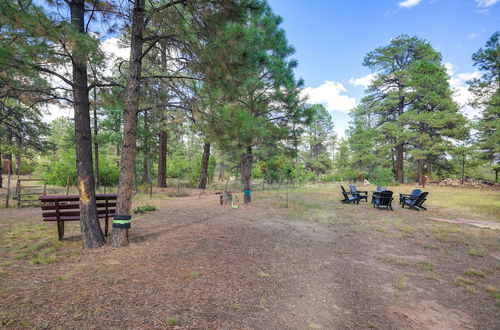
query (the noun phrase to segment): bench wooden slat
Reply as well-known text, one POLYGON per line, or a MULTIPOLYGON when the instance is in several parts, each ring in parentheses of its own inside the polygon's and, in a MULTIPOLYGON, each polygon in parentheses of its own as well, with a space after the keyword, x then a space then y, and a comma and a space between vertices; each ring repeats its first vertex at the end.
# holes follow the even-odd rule
MULTIPOLYGON (((62 216, 78 216, 80 215, 80 211, 78 210, 73 210, 69 211, 65 210, 67 211, 59 211, 59 215, 62 216)), ((114 207, 113 209, 108 209, 108 211, 105 209, 98 209, 98 214, 106 214, 106 213, 110 214, 115 212, 115 211, 114 207)), ((55 212, 43 212, 42 215, 44 218, 47 217, 55 217, 57 214, 57 212, 53 211, 55 212)))
MULTIPOLYGON (((75 203, 71 203, 69 204, 61 204, 59 205, 59 209, 79 209, 79 204, 75 203)), ((99 202, 97 203, 96 203, 98 208, 105 208, 107 204, 108 207, 114 207, 116 206, 116 202, 110 202, 106 204, 106 202, 99 202)), ((43 210, 55 210, 55 205, 45 205, 45 204, 41 206, 42 211, 43 210)))
MULTIPOLYGON (((40 195, 39 200, 43 202, 55 202, 56 200, 60 202, 71 201, 79 201, 79 195, 49 195, 47 196, 41 196, 40 195)), ((96 200, 114 200, 117 198, 117 194, 96 194, 96 200)))
MULTIPOLYGON (((76 221, 80 220, 79 214, 78 216, 60 216, 60 221, 76 221)), ((51 217, 45 217, 44 216, 43 221, 57 221, 57 217, 55 216, 51 217)), ((106 214, 99 214, 98 217, 101 218, 106 218, 106 214)), ((114 213, 111 213, 107 215, 109 216, 107 217, 112 218, 114 215, 114 213)))

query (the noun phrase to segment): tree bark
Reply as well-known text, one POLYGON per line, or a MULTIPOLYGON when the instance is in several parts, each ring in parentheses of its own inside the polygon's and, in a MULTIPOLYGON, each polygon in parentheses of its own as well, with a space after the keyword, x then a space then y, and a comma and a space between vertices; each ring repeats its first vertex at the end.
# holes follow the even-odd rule
MULTIPOLYGON (((120 175, 118 187, 118 196, 117 201, 116 214, 120 216, 131 216, 132 198, 133 185, 135 173, 135 169, 137 129, 137 118, 139 103, 142 64, 143 32, 145 21, 145 0, 136 0, 134 6, 132 18, 129 69, 128 82, 124 112, 124 121, 123 142, 120 165, 120 175)), ((113 224, 111 247, 122 247, 128 245, 128 226, 116 226, 113 224)))
MULTIPOLYGON (((89 95, 87 77, 87 57, 85 51, 79 49, 79 44, 74 42, 72 52, 73 84, 76 149, 76 154, 78 181, 78 185, 80 200, 80 222, 84 248, 97 248, 104 245, 104 238, 98 218, 93 173, 90 117, 90 113, 89 95)), ((84 0, 74 0, 70 2, 71 22, 75 29, 81 33, 85 33, 84 26, 84 0)))
POLYGON ((159 144, 158 167, 158 181, 157 183, 158 187, 164 188, 167 187, 167 132, 162 128, 159 133, 159 144))
POLYGON ((99 187, 99 151, 97 138, 98 132, 97 108, 97 95, 96 88, 94 88, 94 105, 93 109, 94 133, 94 140, 93 138, 94 146, 94 153, 95 175, 95 181, 96 189, 100 188, 99 187))
POLYGON ((404 183, 403 161, 404 159, 404 148, 403 144, 398 144, 395 149, 396 153, 396 169, 397 181, 402 184, 404 183))
POLYGON ((3 188, 3 179, 2 175, 3 173, 3 169, 2 164, 3 166, 2 159, 2 153, 0 148, 0 188, 3 188))
POLYGON ((211 146, 209 142, 205 141, 204 146, 204 150, 202 159, 201 163, 200 180, 198 188, 201 189, 206 189, 207 182, 208 178, 208 169, 210 153, 210 148, 211 146))
POLYGON ((225 169, 226 166, 222 160, 219 164, 219 172, 218 181, 222 181, 224 179, 225 169))
POLYGON ((251 175, 253 163, 253 154, 252 147, 251 145, 247 147, 246 153, 241 156, 241 173, 243 181, 244 199, 244 203, 251 203, 251 175))
POLYGON ((423 187, 425 187, 424 167, 425 161, 422 159, 418 159, 417 161, 418 173, 418 177, 419 185, 423 187))
POLYGON ((150 148, 148 135, 149 137, 149 132, 148 111, 144 112, 144 124, 145 138, 144 142, 143 161, 143 183, 147 184, 149 186, 151 182, 150 170, 149 165, 150 156, 149 149, 150 148))

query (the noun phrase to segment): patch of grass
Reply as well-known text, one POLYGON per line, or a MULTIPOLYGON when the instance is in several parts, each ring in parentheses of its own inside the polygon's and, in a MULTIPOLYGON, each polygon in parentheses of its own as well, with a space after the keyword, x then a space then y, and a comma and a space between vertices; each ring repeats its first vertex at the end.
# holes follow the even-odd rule
POLYGON ((9 288, 3 288, 1 291, 0 289, 0 294, 10 294, 13 290, 12 288, 8 287, 9 288))
POLYGON ((155 206, 147 204, 147 205, 142 206, 138 206, 133 210, 134 214, 143 214, 147 212, 154 211, 158 210, 157 209, 155 206))
POLYGON ((170 317, 166 319, 166 321, 167 325, 173 327, 178 325, 179 324, 179 320, 176 318, 174 317, 170 317))
POLYGON ((471 268, 464 272, 464 274, 470 276, 485 277, 485 273, 480 270, 472 268, 471 268))
POLYGON ((424 244, 423 247, 425 249, 438 250, 439 248, 437 246, 430 244, 424 244))
POLYGON ((408 266, 412 265, 412 263, 408 261, 400 259, 395 258, 397 257, 389 256, 380 256, 382 257, 377 257, 377 259, 385 262, 403 266, 408 266))
POLYGON ((30 264, 35 265, 47 265, 55 263, 60 260, 57 258, 57 256, 37 255, 36 255, 30 260, 30 264))
POLYGON ((257 276, 262 278, 266 278, 270 277, 270 275, 262 271, 258 271, 260 272, 257 272, 257 276))
POLYGON ((432 263, 425 261, 420 261, 422 262, 418 262, 418 266, 419 266, 425 270, 429 271, 430 272, 434 272, 435 268, 435 267, 432 263))
POLYGON ((229 307, 230 309, 235 310, 239 310, 241 307, 239 305, 235 304, 230 304, 229 307))
POLYGON ((480 248, 470 248, 468 252, 469 255, 474 256, 483 257, 487 255, 487 253, 486 249, 480 248))
POLYGON ((455 278, 454 282, 453 282, 455 286, 459 286, 472 285, 476 283, 472 280, 459 276, 455 278))
POLYGON ((188 276, 192 279, 196 279, 201 275, 197 272, 195 271, 191 271, 193 272, 190 272, 188 276))
POLYGON ((379 325, 373 322, 369 322, 368 325, 369 328, 374 329, 379 329, 380 327, 379 325))
POLYGON ((499 288, 494 285, 487 285, 486 284, 485 289, 489 296, 495 299, 496 300, 500 300, 500 288, 499 288))
POLYGON ((67 273, 57 276, 57 280, 62 281, 64 281, 72 277, 72 274, 70 273, 67 273))
POLYGON ((477 294, 477 290, 473 287, 468 285, 465 286, 465 291, 472 294, 477 294))
POLYGON ((431 280, 437 281, 439 280, 436 274, 432 271, 428 272, 427 271, 425 278, 431 280))
POLYGON ((405 278, 401 276, 396 279, 396 281, 395 285, 396 289, 400 290, 404 290, 407 286, 407 282, 405 278))
POLYGON ((310 329, 321 329, 322 327, 321 325, 313 323, 310 323, 308 327, 310 329))
POLYGON ((14 263, 8 262, 2 262, 1 264, 0 262, 0 267, 7 267, 12 265, 14 263))

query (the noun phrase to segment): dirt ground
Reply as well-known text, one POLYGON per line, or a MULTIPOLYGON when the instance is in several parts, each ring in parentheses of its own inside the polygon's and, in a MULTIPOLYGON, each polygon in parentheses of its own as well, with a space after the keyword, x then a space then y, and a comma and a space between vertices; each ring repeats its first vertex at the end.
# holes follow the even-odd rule
MULTIPOLYGON (((485 256, 470 256, 470 243, 449 239, 436 239, 438 224, 428 221, 429 229, 415 230, 406 222, 397 230, 388 225, 392 220, 407 217, 423 223, 422 217, 443 214, 397 209, 393 212, 374 210, 369 203, 342 205, 337 195, 328 193, 326 214, 340 215, 333 221, 311 221, 290 213, 272 194, 256 195, 251 205, 242 205, 237 209, 218 205, 218 194, 177 198, 156 198, 153 203, 159 210, 134 217, 130 246, 122 249, 103 248, 92 251, 79 251, 79 224, 67 223, 65 240, 53 249, 58 261, 45 264, 29 262, 26 256, 16 257, 16 253, 30 248, 12 243, 22 238, 20 226, 32 226, 33 243, 47 235, 56 238, 55 223, 42 223, 39 209, 0 209, 0 228, 4 233, 0 246, 0 328, 79 329, 88 328, 111 329, 320 329, 500 329, 499 304, 488 292, 498 296, 500 262, 497 245, 491 243, 485 256), (463 274, 469 268, 481 270, 482 276, 470 278, 463 274), (353 210, 364 210, 360 215, 352 214, 353 210)), ((499 240, 498 230, 471 229, 478 233, 488 233, 485 241, 499 240)), ((470 227, 465 225, 443 224, 444 228, 459 228, 458 237, 470 227)), ((289 203, 302 199, 298 192, 289 203)), ((454 237, 454 231, 450 229, 448 237, 454 237)))

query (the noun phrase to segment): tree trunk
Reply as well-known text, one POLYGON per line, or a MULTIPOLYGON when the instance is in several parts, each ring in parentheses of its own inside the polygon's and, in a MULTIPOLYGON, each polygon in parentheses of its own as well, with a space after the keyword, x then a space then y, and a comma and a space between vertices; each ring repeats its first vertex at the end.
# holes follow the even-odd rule
POLYGON ((404 183, 403 161, 404 157, 404 149, 403 144, 398 144, 395 149, 396 153, 396 169, 397 181, 402 184, 404 183))
POLYGON ((151 180, 149 164, 150 157, 149 150, 150 145, 149 144, 149 130, 148 113, 146 110, 144 113, 144 125, 145 137, 144 141, 143 162, 143 176, 142 181, 149 186, 151 182, 151 180))
POLYGON ((2 175, 3 173, 2 168, 3 170, 2 165, 3 165, 2 162, 2 157, 1 148, 0 151, 0 188, 3 188, 3 179, 2 175))
POLYGON ((419 185, 423 187, 425 187, 424 169, 424 166, 425 162, 423 159, 419 159, 417 160, 418 172, 418 177, 419 185))
POLYGON ((225 169, 225 165, 223 161, 222 160, 219 164, 219 172, 218 181, 222 181, 224 179, 225 169))
POLYGON ((243 182, 244 198, 244 203, 251 203, 251 176, 253 161, 253 156, 252 147, 251 145, 247 147, 246 153, 241 156, 241 173, 243 182))
POLYGON ((206 141, 204 144, 204 150, 202 159, 201 163, 200 180, 198 188, 201 189, 206 189, 207 182, 208 178, 208 169, 210 153, 210 147, 211 147, 210 143, 206 141))
POLYGON ((159 133, 159 145, 158 168, 158 180, 157 185, 163 188, 167 187, 167 132, 162 128, 159 133))
POLYGON ((95 181, 96 189, 100 188, 99 187, 99 151, 97 138, 98 132, 97 108, 97 95, 96 88, 94 88, 94 105, 93 109, 94 133, 94 153, 95 175, 95 181))
MULTIPOLYGON (((132 199, 132 194, 135 172, 136 147, 137 131, 137 116, 139 105, 142 63, 143 31, 145 20, 145 0, 136 0, 134 5, 132 21, 130 50, 129 71, 123 122, 124 126, 123 137, 123 142, 120 165, 120 174, 118 188, 118 194, 115 220, 125 221, 130 219, 131 215, 132 199)), ((128 245, 128 230, 130 227, 130 222, 126 223, 113 223, 112 238, 111 247, 122 247, 128 245)))
POLYGON ((119 146, 116 142, 114 145, 114 155, 116 156, 120 156, 120 151, 119 146))
POLYGON ((4 164, 3 171, 4 171, 3 174, 13 173, 12 168, 12 154, 6 153, 4 153, 2 157, 3 159, 4 164))
POLYGON ((498 183, 498 175, 499 169, 495 169, 495 183, 498 183))
MULTIPOLYGON (((76 148, 76 154, 78 181, 78 185, 80 200, 80 216, 81 230, 84 248, 97 248, 104 245, 104 237, 100 225, 97 211, 93 172, 92 155, 89 95, 87 77, 87 57, 84 50, 79 49, 80 45, 74 42, 72 52, 74 110, 75 126, 76 148)), ((70 2, 71 22, 76 29, 81 33, 85 33, 84 26, 84 0, 74 0, 70 2)))
POLYGON ((464 185, 465 179, 465 151, 462 158, 462 169, 461 180, 461 184, 464 185))

